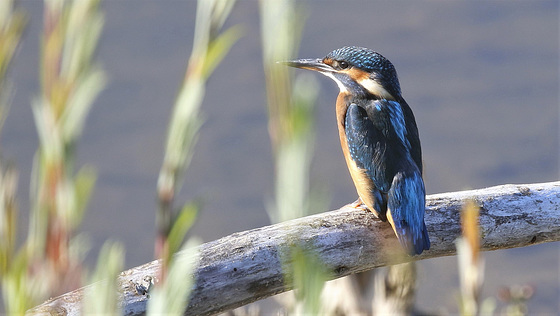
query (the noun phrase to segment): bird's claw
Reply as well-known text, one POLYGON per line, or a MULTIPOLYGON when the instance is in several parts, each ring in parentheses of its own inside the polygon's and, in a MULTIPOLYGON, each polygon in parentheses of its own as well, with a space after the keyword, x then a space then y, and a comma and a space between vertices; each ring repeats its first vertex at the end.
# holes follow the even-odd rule
POLYGON ((352 203, 348 204, 348 206, 357 210, 365 211, 369 211, 369 208, 360 200, 362 199, 358 199, 352 203))
POLYGON ((382 221, 385 221, 382 217, 381 218, 377 212, 377 211, 370 209, 358 198, 357 200, 347 205, 347 207, 349 207, 360 211, 364 211, 372 213, 376 218, 382 221))

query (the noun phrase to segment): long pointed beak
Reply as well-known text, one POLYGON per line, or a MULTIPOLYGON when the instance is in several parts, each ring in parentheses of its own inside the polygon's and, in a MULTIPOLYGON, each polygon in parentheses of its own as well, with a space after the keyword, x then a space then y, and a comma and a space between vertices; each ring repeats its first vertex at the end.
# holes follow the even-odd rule
POLYGON ((326 64, 320 59, 297 59, 299 60, 286 61, 280 62, 286 65, 292 67, 311 70, 316 71, 323 73, 330 73, 336 71, 332 67, 326 64))

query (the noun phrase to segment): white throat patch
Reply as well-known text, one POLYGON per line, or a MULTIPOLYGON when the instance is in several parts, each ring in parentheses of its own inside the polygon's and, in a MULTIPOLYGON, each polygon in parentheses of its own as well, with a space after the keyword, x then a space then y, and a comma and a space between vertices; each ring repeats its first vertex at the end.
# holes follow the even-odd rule
POLYGON ((348 90, 341 81, 334 76, 331 72, 322 72, 320 73, 330 78, 335 81, 340 90, 341 94, 343 92, 348 92, 348 90))

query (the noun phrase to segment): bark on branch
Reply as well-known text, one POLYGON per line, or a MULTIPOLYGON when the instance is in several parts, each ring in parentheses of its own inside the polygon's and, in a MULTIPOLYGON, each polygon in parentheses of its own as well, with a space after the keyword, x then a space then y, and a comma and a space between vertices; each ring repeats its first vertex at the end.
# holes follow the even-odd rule
MULTIPOLYGON (((460 210, 467 199, 475 200, 481 208, 480 219, 482 237, 481 250, 492 250, 519 247, 560 240, 560 182, 523 185, 504 185, 483 189, 439 194, 427 196, 426 223, 432 245, 431 249, 416 257, 395 256, 394 249, 401 249, 388 223, 378 221, 371 213, 345 207, 341 209, 234 234, 199 246, 201 257, 195 272, 196 284, 191 295, 186 315, 211 315, 289 290, 291 286, 283 274, 282 260, 289 260, 286 255, 290 245, 298 245, 316 252, 336 278, 399 262, 446 256, 456 254, 454 241, 460 233, 460 210)), ((156 278, 159 261, 154 261, 123 272, 119 277, 122 309, 125 315, 137 315, 145 312, 149 294, 145 292, 149 278, 156 278)), ((59 312, 71 315, 80 315, 80 299, 86 287, 50 300, 30 311, 30 314, 59 312)))

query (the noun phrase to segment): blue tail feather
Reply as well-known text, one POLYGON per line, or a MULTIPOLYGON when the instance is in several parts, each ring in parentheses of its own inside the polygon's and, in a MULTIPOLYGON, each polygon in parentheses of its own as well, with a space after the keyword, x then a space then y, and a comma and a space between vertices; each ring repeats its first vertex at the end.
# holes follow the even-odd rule
POLYGON ((409 172, 400 172, 395 175, 390 189, 388 193, 388 211, 392 218, 395 232, 401 244, 407 251, 410 255, 420 254, 425 250, 430 249, 430 242, 426 226, 424 221, 425 203, 425 192, 423 180, 417 169, 409 172))

